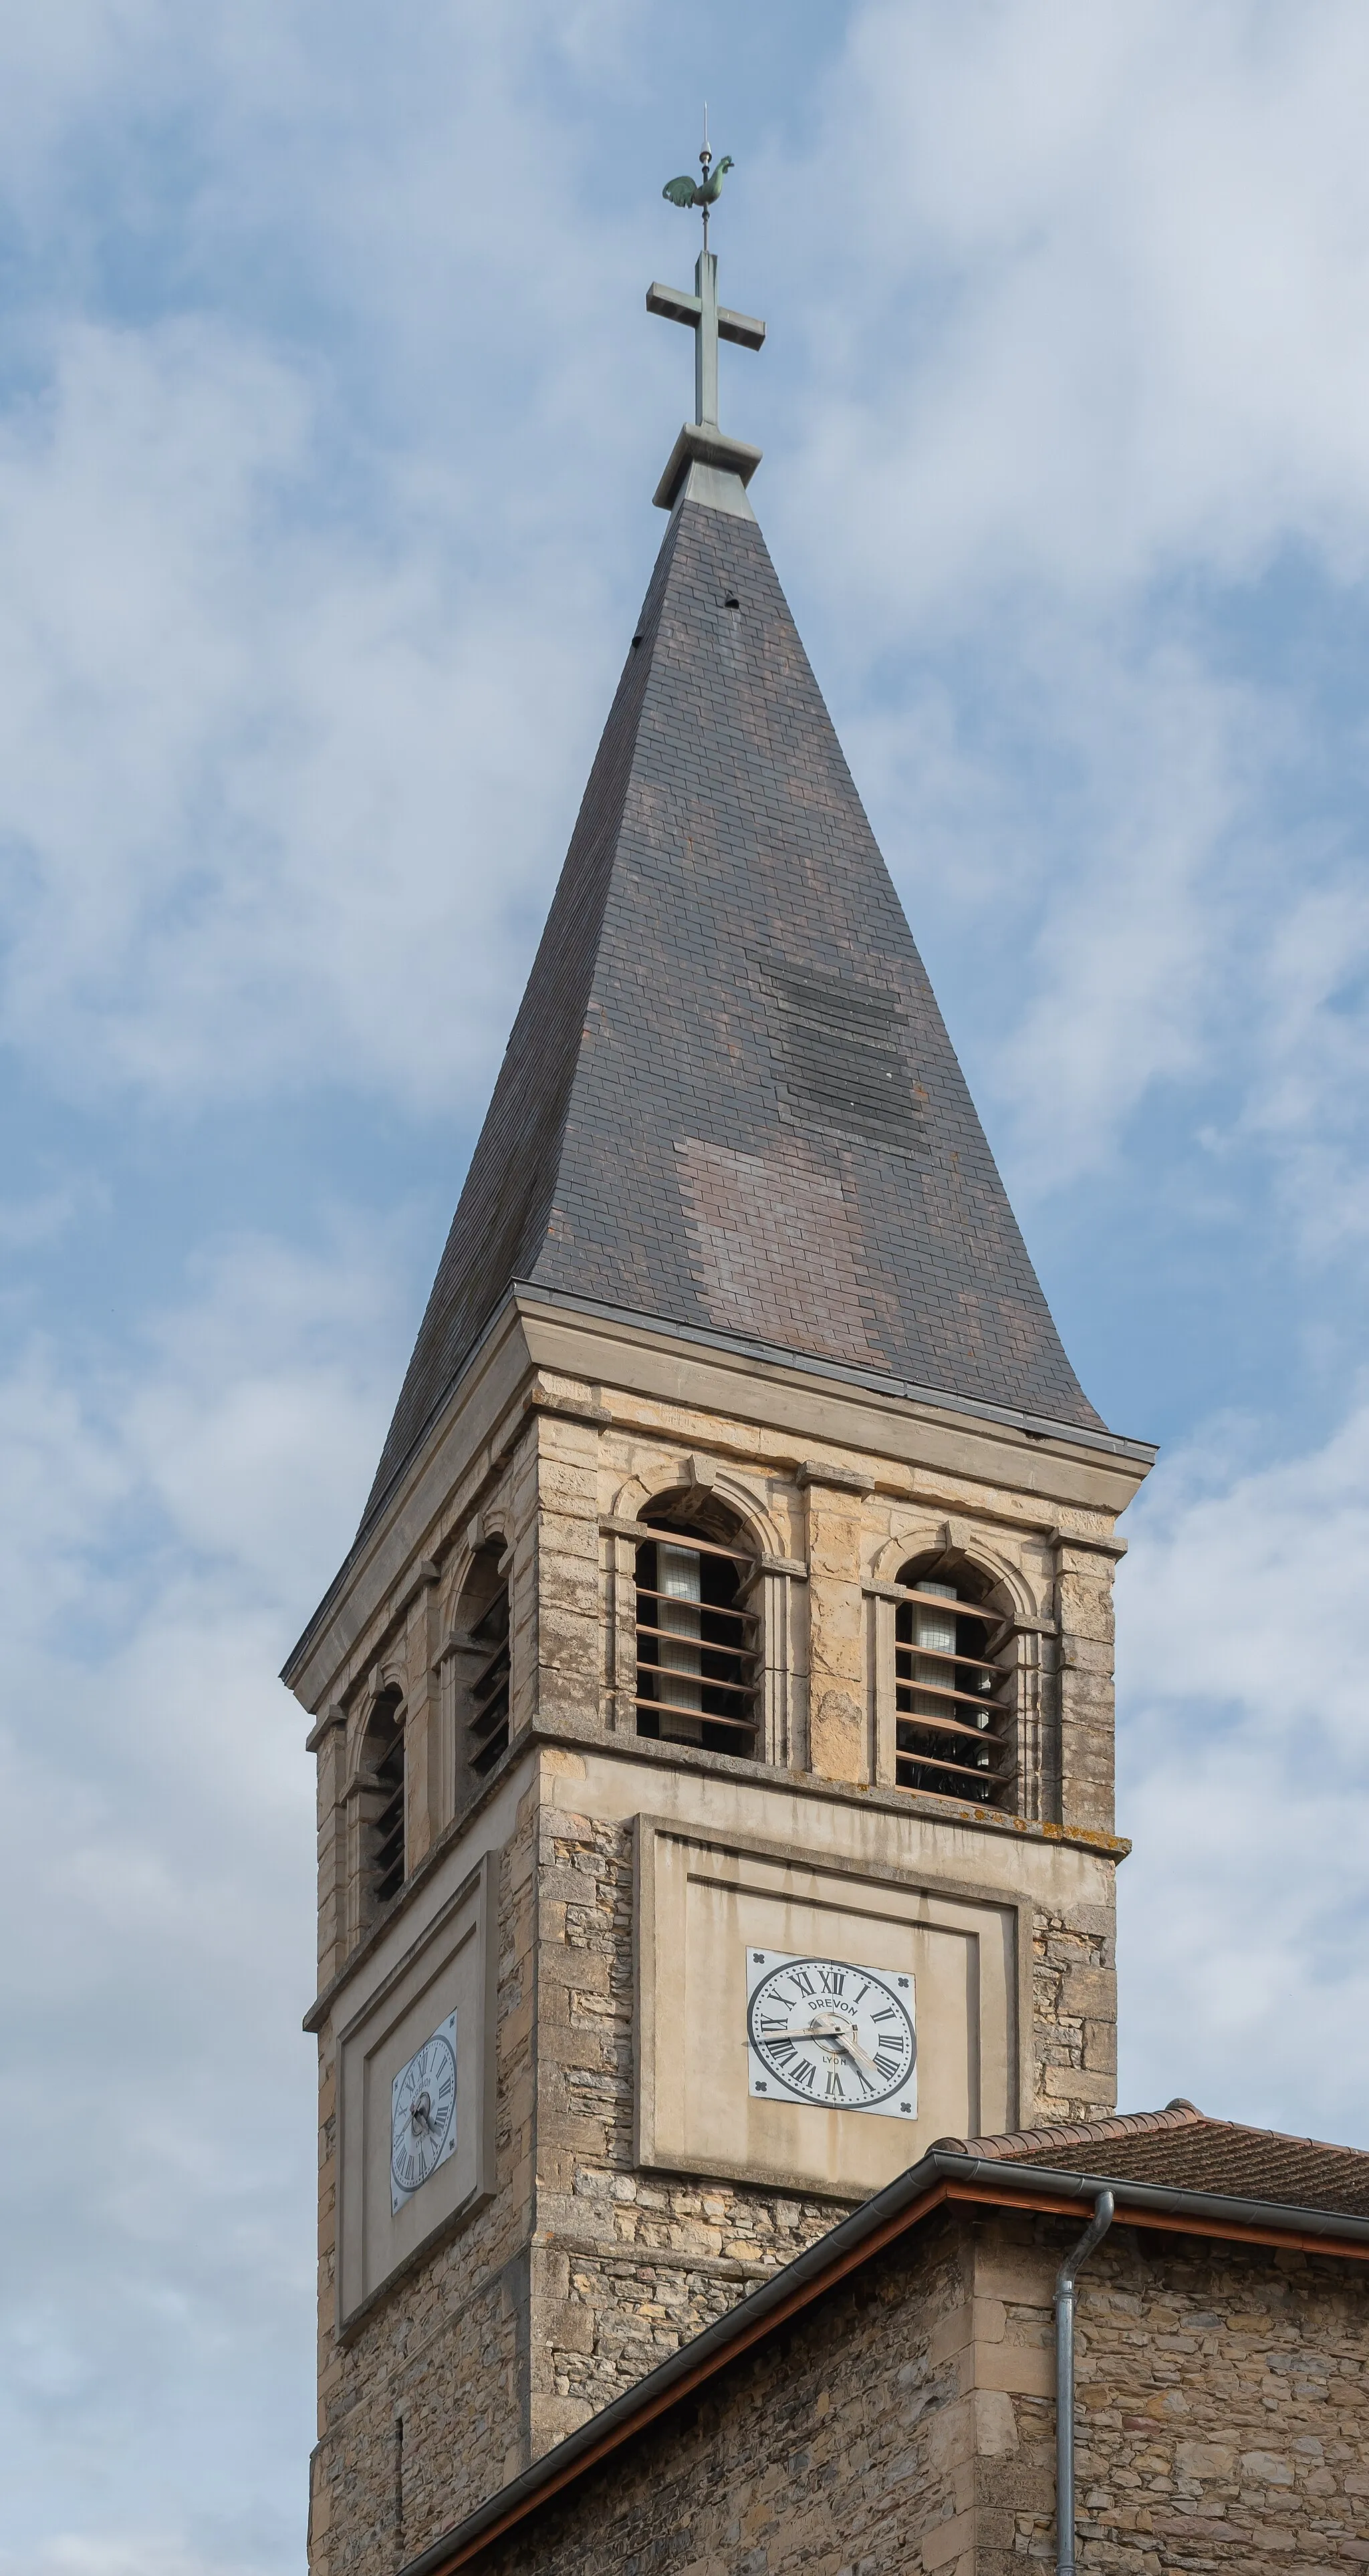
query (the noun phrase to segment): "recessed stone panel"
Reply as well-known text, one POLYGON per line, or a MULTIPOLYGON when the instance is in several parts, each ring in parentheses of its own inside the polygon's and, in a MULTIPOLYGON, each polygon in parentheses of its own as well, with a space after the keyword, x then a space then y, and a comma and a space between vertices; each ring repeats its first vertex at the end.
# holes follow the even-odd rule
POLYGON ((645 2166, 716 2174, 857 2198, 881 2188, 938 2137, 1006 2130, 1018 2116, 1017 2011, 1018 1906, 892 1875, 859 1874, 820 1855, 709 1836, 645 1817, 639 1824, 637 1903, 638 2160, 645 2166), (917 2117, 897 2120, 808 2101, 759 2098, 748 2082, 747 1960, 754 1950, 853 1964, 912 1979, 917 2008, 917 2117))
POLYGON ((439 1906, 425 1936, 340 2033, 338 2326, 348 2327, 391 2278, 441 2233, 483 2204, 494 2190, 493 2106, 492 1879, 495 1858, 487 1854, 439 1906), (455 2015, 456 2088, 455 2147, 443 2154, 418 2188, 401 2197, 392 2188, 392 2119, 396 2078, 435 2033, 450 2033, 455 2015))

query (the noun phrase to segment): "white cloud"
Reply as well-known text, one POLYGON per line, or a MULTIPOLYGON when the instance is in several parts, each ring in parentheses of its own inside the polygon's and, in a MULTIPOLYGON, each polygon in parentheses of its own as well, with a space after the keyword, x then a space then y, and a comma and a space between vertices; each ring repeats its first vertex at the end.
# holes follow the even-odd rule
POLYGON ((188 1302, 149 1324, 140 1367, 110 1362, 78 1379, 39 1347, 4 1389, 3 1544, 8 1687, 0 1750, 7 1842, 0 1947, 17 1969, 5 1997, 0 2100, 8 2254, 0 2342, 0 2461, 10 2551, 32 2530, 34 2556, 0 2555, 6 2576, 103 2576, 127 2563, 202 2576, 294 2560, 303 2512, 312 2306, 313 2064, 298 2022, 312 1990, 312 1782, 300 1715, 272 1674, 343 1550, 383 1428, 386 1396, 372 1355, 388 1338, 390 1283, 353 1238, 311 1261, 260 1240, 223 1245, 188 1302), (60 2494, 64 2537, 41 2542, 60 2494))
POLYGON ((1254 0, 1130 0, 1101 12, 1078 0, 1000 0, 970 11, 867 0, 824 92, 815 188, 776 156, 761 190, 784 195, 787 317, 806 329, 810 378, 786 428, 802 444, 766 506, 821 600, 851 748, 915 923, 979 963, 967 1033, 1020 1187, 1056 1189, 1114 1162, 1138 1104, 1162 1091, 1197 1102, 1221 1069, 1219 1129, 1262 1156, 1283 1216, 1313 1255, 1364 1222, 1346 1085, 1366 1046, 1362 992, 1329 1009, 1309 952, 1352 929, 1363 862, 1357 813, 1316 826, 1337 762, 1361 764, 1329 702, 1326 667, 1280 643, 1290 568, 1331 607, 1369 558, 1369 191, 1359 104, 1369 86, 1369 22, 1346 0, 1319 0, 1292 20, 1254 0))
POLYGON ((1366 1101, 1369 1096, 1369 911, 1361 854, 1353 850, 1319 883, 1304 866, 1264 960, 1256 1000, 1259 1033, 1257 1063, 1244 1114, 1245 1125, 1276 1158, 1282 1196, 1312 1262, 1322 1262, 1362 1241, 1369 1230, 1366 1101))
POLYGON ((0 1005, 6 1034, 54 1087, 89 1098, 111 1080, 178 1101, 258 1093, 275 1081, 364 1084, 431 1106, 496 1056, 530 913, 563 829, 566 753, 582 726, 584 680, 568 659, 554 604, 565 583, 548 563, 549 614, 536 625, 486 577, 464 578, 415 532, 398 555, 380 533, 312 526, 305 501, 312 413, 304 379, 211 325, 176 325, 138 335, 84 326, 63 333, 51 395, 19 416, 0 443, 0 854, 10 881, 13 931, 0 1005))
POLYGON ((180 2541, 156 2532, 141 2531, 133 2538, 114 2540, 74 2533, 59 2534, 29 2550, 16 2554, 0 2544, 0 2576, 255 2576, 260 2560, 246 2557, 230 2559, 186 2548, 180 2541))
POLYGON ((1301 1456, 1251 1463, 1259 1426, 1213 1426, 1159 1470, 1137 1512, 1131 1554, 1119 1577, 1120 1824, 1137 1846, 1121 1874, 1123 2096, 1137 2107, 1185 2093, 1207 2110, 1369 2145, 1369 2078, 1355 2037, 1369 2016, 1368 1899, 1360 1818, 1369 1795, 1369 1735, 1364 1722, 1361 1652, 1363 1569, 1369 1550, 1369 1402, 1361 1401, 1324 1445, 1301 1456))
POLYGON ((857 720, 847 730, 901 880, 915 932, 927 927, 980 1007, 970 1031, 1013 1139, 1015 1184, 1034 1193, 1064 1187, 1109 1161, 1138 1103, 1159 1083, 1196 1088, 1218 1051, 1230 1065, 1241 1042, 1240 986, 1262 969, 1261 944, 1274 939, 1285 892, 1282 850, 1261 814, 1261 798, 1290 728, 1287 712, 1259 691, 1213 675, 1191 647, 1153 638, 1096 642, 1063 622, 1043 619, 1035 633, 1019 635, 1007 669, 982 669, 960 716, 933 675, 928 720, 905 725, 901 713, 857 720))
MULTIPOLYGON (((640 296, 644 219, 617 221, 605 119, 637 92, 653 13, 624 5, 502 18, 459 4, 381 47, 362 10, 207 9, 190 45, 179 13, 148 0, 87 7, 79 43, 17 23, 0 42, 40 156, 18 149, 8 184, 37 248, 28 393, 0 441, 0 827, 16 926, 0 1026, 49 1084, 88 1099, 109 1084, 186 1106, 290 1086, 359 1085, 410 1107, 475 1106, 488 1083, 571 819, 651 538, 617 506, 615 479, 657 449, 641 400, 680 354, 623 327, 640 296), (182 258, 139 309, 93 318, 97 208, 81 155, 92 156, 130 247, 174 222, 182 258), (136 153, 162 117, 178 119, 185 173, 152 210, 138 191, 136 153)), ((841 172, 840 209, 773 145, 728 203, 729 253, 754 268, 761 219, 782 310, 770 391, 788 384, 781 469, 763 503, 799 576, 820 583, 848 687, 893 711, 853 722, 895 856, 934 848, 959 884, 1012 921, 986 1062, 1017 1129, 1016 1172, 1035 1189, 1098 1167, 1156 1084, 1192 1083, 1229 1035, 1233 845, 1246 859, 1235 961, 1253 990, 1277 978, 1288 927, 1280 852, 1259 815, 1278 734, 1309 714, 1217 667, 1199 614, 1173 619, 1165 588, 1178 573, 1246 583, 1295 540, 1340 578, 1364 559, 1369 359, 1356 323, 1369 283, 1369 198, 1352 95, 1369 43, 1356 11, 1326 0, 1288 37, 1253 0, 1089 11, 1013 0, 959 15, 868 0, 822 93, 824 167, 841 172), (917 677, 881 665, 953 636, 981 731, 930 760, 917 677), (810 328, 813 370, 798 401, 795 334, 810 328)), ((1246 1133, 1274 1138, 1263 1064, 1246 1133)))
POLYGON ((1295 535, 1347 573, 1363 567, 1369 487, 1369 354, 1358 320, 1369 292, 1369 180, 1361 147, 1360 104, 1369 75, 1369 27, 1348 0, 1319 0, 1292 20, 1254 0, 1123 0, 1104 12, 1064 0, 1043 11, 1016 0, 966 12, 872 0, 855 16, 846 60, 828 92, 824 158, 841 173, 839 225, 830 187, 811 192, 804 239, 827 283, 817 327, 831 357, 810 455, 811 505, 859 558, 861 591, 905 615, 910 594, 949 614, 978 614, 982 597, 1024 577, 1091 596, 1198 563, 1243 579, 1295 535))
POLYGON ((644 581, 652 538, 645 462, 637 527, 624 529, 616 485, 643 432, 622 389, 625 368, 662 364, 651 334, 620 327, 640 301, 641 241, 604 228, 580 90, 603 112, 623 81, 624 6, 531 9, 507 18, 456 0, 396 33, 361 6, 209 6, 194 20, 153 0, 88 0, 75 42, 15 22, 0 32, 0 98, 26 129, 6 170, 10 218, 25 240, 22 353, 0 432, 0 857, 15 930, 0 991, 0 1030, 52 1088, 88 1101, 109 1084, 179 1106, 262 1094, 276 1083, 377 1089, 406 1108, 463 1105, 493 1072, 636 604, 614 590, 644 581))

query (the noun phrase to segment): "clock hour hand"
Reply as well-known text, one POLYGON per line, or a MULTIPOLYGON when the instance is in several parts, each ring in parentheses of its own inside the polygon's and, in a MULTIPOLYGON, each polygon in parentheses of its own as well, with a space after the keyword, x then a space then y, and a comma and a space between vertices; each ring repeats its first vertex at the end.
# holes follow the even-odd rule
POLYGON ((856 2064, 878 2080, 878 2069, 873 2061, 849 2034, 840 2034, 837 2043, 856 2064))
POLYGON ((827 2038, 870 2074, 877 2077, 879 2072, 874 2063, 859 2046, 835 2016, 816 2017, 810 2022, 808 2036, 827 2038))

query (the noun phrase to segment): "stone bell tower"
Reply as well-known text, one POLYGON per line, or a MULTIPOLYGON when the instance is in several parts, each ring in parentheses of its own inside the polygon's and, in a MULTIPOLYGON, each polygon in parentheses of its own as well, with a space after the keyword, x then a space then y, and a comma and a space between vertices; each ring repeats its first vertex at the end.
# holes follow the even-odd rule
POLYGON ((1153 1452, 1105 1430, 1067 1361, 747 497, 758 453, 717 428, 717 337, 758 347, 764 327, 717 305, 716 262, 706 250, 691 295, 653 286, 650 307, 696 330, 699 398, 655 496, 669 522, 355 1545, 285 1669, 311 1716, 319 1784, 320 2420, 310 2527, 315 2571, 396 2568, 938 2138, 1098 2114, 1114 2102, 1112 1626, 1113 1529, 1153 1452))

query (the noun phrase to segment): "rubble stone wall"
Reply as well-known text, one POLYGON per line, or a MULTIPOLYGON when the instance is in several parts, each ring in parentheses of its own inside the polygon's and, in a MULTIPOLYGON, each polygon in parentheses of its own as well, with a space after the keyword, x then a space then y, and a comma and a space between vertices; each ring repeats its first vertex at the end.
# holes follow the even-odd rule
MULTIPOLYGON (((615 2576, 650 2565, 654 2576, 846 2576, 1028 2576, 1055 2563, 1053 2346, 1049 2292, 1061 2255, 1079 2232, 1072 2218, 936 2216, 733 2365, 479 2560, 480 2576, 615 2576)), ((1369 2289, 1364 2266, 1339 2258, 1120 2227, 1081 2276, 1077 2373, 1077 2533, 1082 2576, 1344 2576, 1369 2562, 1369 2289)))
POLYGON ((895 2256, 877 2277, 843 2285, 760 2350, 732 2365, 695 2400, 687 2402, 523 2530, 496 2545, 481 2562, 482 2576, 600 2576, 650 2567, 654 2576, 827 2576, 858 2568, 863 2576, 916 2576, 917 2569, 955 2569, 957 2552, 940 2549, 939 2534, 958 2534, 973 2497, 972 2400, 960 2399, 955 2351, 946 2352, 947 2327, 966 2304, 965 2249, 957 2230, 945 2227, 912 2266, 895 2256))
MULTIPOLYGON (((1080 2567, 1091 2576, 1273 2576, 1342 2576, 1369 2563, 1369 2267, 1347 2259, 1116 2226, 1080 2279, 1077 2364, 1077 2520, 1080 2567)), ((1072 2232, 1065 2221, 997 2220, 979 2236, 974 2367, 977 2385, 999 2382, 1011 2392, 1011 2439, 998 2458, 981 2462, 977 2576, 1017 2576, 1052 2559, 1054 2527, 1054 2421, 1050 2295, 1054 2268, 1072 2232)))

